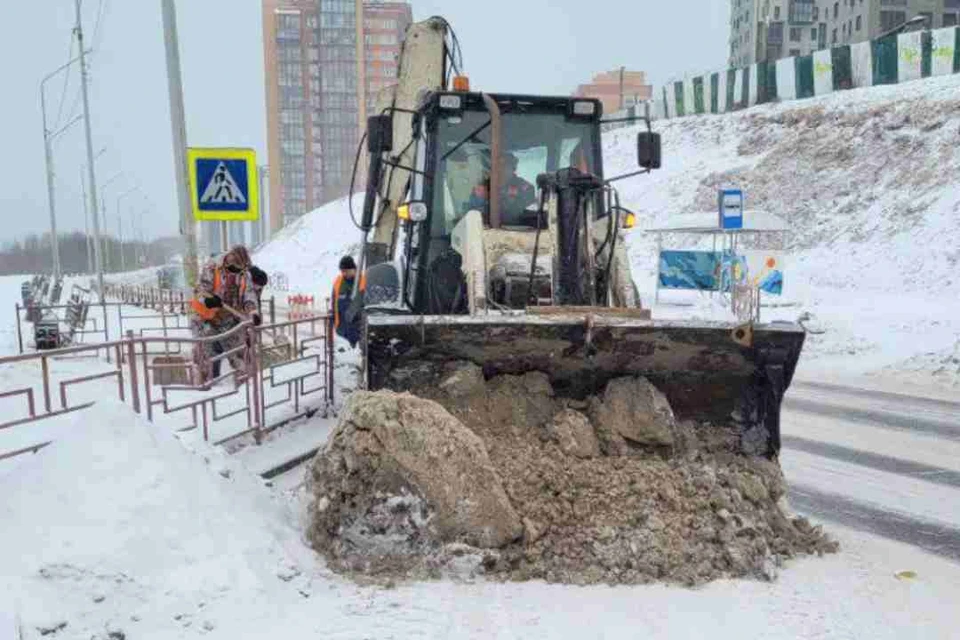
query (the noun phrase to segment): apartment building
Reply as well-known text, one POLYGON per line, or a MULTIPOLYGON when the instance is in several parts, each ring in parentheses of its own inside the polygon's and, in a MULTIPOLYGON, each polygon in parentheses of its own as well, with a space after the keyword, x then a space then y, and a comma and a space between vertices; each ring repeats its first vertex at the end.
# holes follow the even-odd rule
POLYGON ((594 76, 590 83, 579 85, 574 95, 578 97, 586 97, 599 99, 603 105, 603 113, 608 114, 616 112, 626 107, 651 99, 652 93, 652 86, 647 84, 645 72, 620 69, 612 71, 600 73, 594 76))
POLYGON ((917 16, 924 16, 930 29, 960 24, 960 0, 731 0, 731 17, 729 63, 731 67, 743 67, 757 62, 791 56, 807 55, 816 50, 842 44, 851 44, 875 38, 917 16))
MULTIPOLYGON (((367 59, 395 58, 409 20, 394 20, 396 29, 387 37, 384 32, 389 19, 406 7, 406 16, 410 16, 409 5, 401 2, 365 3, 361 0, 263 0, 263 16, 270 206, 270 228, 275 230, 304 214, 347 193, 357 145, 365 122, 369 95, 373 92, 367 81, 367 59), (376 36, 369 42, 366 31, 368 25, 378 28, 376 36), (394 44, 377 44, 389 40, 394 44)), ((381 66, 370 77, 379 90, 381 66)))
POLYGON ((932 29, 960 25, 960 0, 831 0, 822 3, 827 26, 827 46, 843 44, 851 44, 875 38, 919 16, 925 18, 925 26, 932 29))
POLYGON ((789 56, 807 55, 824 46, 826 29, 825 15, 818 0, 731 0, 731 27, 729 61, 730 68, 743 67, 760 61, 773 60, 789 56))
POLYGON ((399 58, 404 34, 407 28, 412 22, 412 7, 406 2, 366 2, 364 11, 365 84, 367 88, 367 112, 370 113, 374 108, 378 93, 384 89, 396 85, 399 68, 399 58))

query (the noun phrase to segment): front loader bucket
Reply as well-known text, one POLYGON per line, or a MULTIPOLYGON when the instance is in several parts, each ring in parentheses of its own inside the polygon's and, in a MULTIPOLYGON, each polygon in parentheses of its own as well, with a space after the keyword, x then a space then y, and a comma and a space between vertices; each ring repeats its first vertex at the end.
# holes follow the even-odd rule
POLYGON ((406 390, 397 370, 421 363, 468 360, 482 367, 487 378, 502 374, 520 374, 535 370, 548 374, 557 395, 581 399, 601 392, 609 380, 625 376, 644 376, 666 395, 678 419, 738 428, 744 453, 776 456, 780 447, 780 409, 782 398, 791 381, 805 337, 803 329, 793 324, 744 325, 685 321, 655 321, 606 315, 613 310, 604 309, 599 314, 447 316, 368 316, 366 363, 369 389, 406 390))

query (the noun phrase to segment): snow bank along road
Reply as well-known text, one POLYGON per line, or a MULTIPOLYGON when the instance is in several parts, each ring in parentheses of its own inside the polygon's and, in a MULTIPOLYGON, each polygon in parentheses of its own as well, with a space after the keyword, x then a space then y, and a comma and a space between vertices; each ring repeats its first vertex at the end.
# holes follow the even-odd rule
POLYGON ((782 416, 783 444, 781 463, 789 483, 791 507, 818 520, 832 522, 910 544, 934 554, 960 562, 960 403, 843 387, 828 384, 796 382, 788 391, 782 416))

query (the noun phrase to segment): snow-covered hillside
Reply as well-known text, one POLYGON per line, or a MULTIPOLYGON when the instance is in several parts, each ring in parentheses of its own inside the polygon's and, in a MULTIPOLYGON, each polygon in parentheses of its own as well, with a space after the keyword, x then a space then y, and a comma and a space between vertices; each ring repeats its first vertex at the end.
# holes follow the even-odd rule
MULTIPOLYGON (((625 204, 640 213, 640 223, 629 239, 634 275, 647 306, 654 300, 656 261, 654 236, 642 232, 672 215, 714 210, 718 186, 743 187, 748 209, 776 214, 789 222, 791 243, 785 275, 792 306, 764 310, 764 319, 795 319, 806 310, 814 313, 827 333, 809 337, 801 365, 800 376, 815 377, 824 372, 849 379, 882 373, 876 384, 937 385, 951 389, 960 384, 960 143, 960 77, 952 76, 891 86, 847 91, 805 101, 761 106, 733 114, 675 119, 654 123, 663 136, 664 169, 617 183, 625 204)), ((316 211, 287 228, 257 254, 257 261, 270 271, 286 274, 292 292, 327 297, 340 254, 356 251, 360 239, 342 199, 316 211)), ((635 170, 635 126, 604 134, 606 173, 610 176, 635 170)), ((654 307, 655 318, 724 313, 701 299, 692 307, 654 307)), ((361 196, 355 197, 354 208, 359 211, 361 196)))
MULTIPOLYGON (((960 384, 960 215, 960 77, 953 76, 898 85, 848 91, 806 101, 762 106, 734 114, 694 117, 656 122, 664 142, 664 168, 649 175, 625 181, 618 186, 626 202, 640 214, 640 227, 656 227, 670 215, 715 210, 718 187, 739 187, 745 191, 746 208, 775 214, 789 222, 791 242, 785 277, 792 297, 801 307, 765 313, 765 318, 796 317, 803 310, 816 312, 828 333, 810 337, 800 371, 812 376, 822 370, 847 376, 881 372, 901 378, 914 370, 922 375, 910 376, 918 383, 960 384)), ((653 295, 656 264, 654 238, 635 230, 630 239, 635 276, 647 300, 653 295)), ((605 143, 609 175, 635 168, 634 128, 607 133, 605 143)))
MULTIPOLYGON (((351 220, 348 201, 344 198, 313 211, 283 229, 255 255, 256 264, 270 273, 274 282, 280 274, 288 283, 289 291, 272 291, 281 301, 288 294, 314 295, 319 306, 321 299, 329 296, 333 281, 338 271, 339 258, 347 254, 356 255, 359 251, 361 235, 351 220)), ((353 197, 353 207, 355 215, 359 216, 363 201, 363 195, 359 194, 353 197)))

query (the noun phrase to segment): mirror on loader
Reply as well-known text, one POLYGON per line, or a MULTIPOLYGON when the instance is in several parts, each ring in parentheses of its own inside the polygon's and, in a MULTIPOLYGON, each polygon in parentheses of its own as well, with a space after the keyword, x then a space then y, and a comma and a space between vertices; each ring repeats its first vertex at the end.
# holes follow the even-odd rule
POLYGON ((367 147, 370 158, 361 225, 365 231, 372 228, 380 175, 383 163, 383 155, 393 150, 393 124, 391 115, 375 115, 367 118, 367 147))
POLYGON ((661 168, 661 138, 659 133, 647 131, 638 133, 637 142, 638 163, 640 167, 650 170, 661 168))

